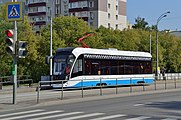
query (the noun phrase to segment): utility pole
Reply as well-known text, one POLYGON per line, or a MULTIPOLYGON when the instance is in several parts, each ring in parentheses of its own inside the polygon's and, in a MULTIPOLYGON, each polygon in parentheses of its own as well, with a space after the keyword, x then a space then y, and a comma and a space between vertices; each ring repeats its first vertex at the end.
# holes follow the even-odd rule
POLYGON ((51 18, 50 23, 50 80, 52 80, 52 15, 51 17, 50 20, 51 18))

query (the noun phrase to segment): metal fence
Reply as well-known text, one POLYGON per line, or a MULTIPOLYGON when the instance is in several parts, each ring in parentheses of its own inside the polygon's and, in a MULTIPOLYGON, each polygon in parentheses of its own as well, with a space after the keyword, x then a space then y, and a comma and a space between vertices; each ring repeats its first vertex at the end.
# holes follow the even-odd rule
MULTIPOLYGON (((93 88, 90 86, 84 86, 84 82, 86 82, 85 78, 81 80, 82 85, 78 88, 64 88, 62 83, 66 81, 65 80, 53 81, 39 81, 38 84, 36 82, 36 87, 34 84, 33 87, 19 87, 17 90, 18 94, 16 95, 19 96, 17 101, 21 102, 26 100, 30 101, 30 100, 36 103, 51 101, 59 99, 62 100, 73 99, 97 96, 113 95, 115 94, 120 95, 125 94, 125 95, 133 93, 145 93, 150 91, 154 92, 155 91, 166 90, 181 89, 181 74, 179 73, 168 73, 165 75, 167 79, 163 79, 163 75, 160 75, 158 80, 155 80, 153 84, 149 84, 141 83, 134 85, 136 84, 131 84, 132 82, 131 83, 132 78, 130 78, 130 85, 120 85, 116 84, 116 86, 112 86, 101 84, 100 85, 93 88), (53 84, 58 82, 59 84, 59 88, 57 89, 52 89, 43 90, 44 87, 50 87, 52 83, 53 84), (26 93, 30 91, 30 94, 26 93)), ((6 87, 4 87, 3 90, 0 90, 0 103, 11 102, 12 96, 12 87, 10 88, 12 81, 11 83, 11 79, 10 75, 5 77, 0 77, 0 83, 4 85, 5 84, 11 84, 6 87)), ((27 82, 26 85, 29 81, 33 81, 30 77, 26 77, 24 76, 22 80, 26 80, 24 81, 19 81, 22 82, 27 82)), ((117 83, 117 79, 115 79, 115 83, 117 83)), ((103 79, 100 79, 100 84, 102 80, 103 79)), ((142 78, 144 82, 144 80, 146 78, 142 78)), ((18 81, 20 80, 19 78, 18 81)))
MULTIPOLYGON (((181 88, 181 80, 179 79, 181 74, 173 74, 169 73, 171 74, 166 74, 166 79, 163 80, 163 76, 158 76, 160 77, 160 79, 159 80, 155 80, 153 84, 138 83, 139 84, 132 84, 132 78, 130 78, 130 84, 128 85, 120 85, 116 84, 116 86, 113 86, 101 84, 98 86, 93 87, 91 86, 84 86, 84 82, 88 81, 86 79, 78 80, 74 80, 77 81, 81 81, 81 86, 78 88, 64 88, 63 86, 63 82, 64 84, 65 80, 51 81, 39 81, 37 89, 37 103, 39 103, 41 98, 40 97, 41 90, 42 86, 42 84, 46 84, 47 85, 59 83, 59 86, 58 93, 56 89, 54 89, 58 95, 61 100, 70 98, 70 97, 74 98, 78 96, 84 98, 82 97, 89 96, 94 96, 93 94, 99 95, 100 96, 108 94, 115 94, 128 93, 139 92, 152 91, 163 90, 172 89, 181 88), (78 94, 73 94, 76 93, 78 94), (162 80, 161 78, 162 77, 162 80)), ((46 94, 51 96, 52 92, 51 93, 47 92, 48 91, 44 92, 42 91, 43 93, 42 97, 43 96, 46 94)), ((115 78, 115 83, 117 83, 118 77, 116 80, 115 78)), ((100 77, 100 84, 102 80, 100 77)), ((142 78, 143 82, 145 78, 142 78)), ((50 90, 52 91, 52 89, 50 90)))
MULTIPOLYGON (((28 83, 30 87, 33 83, 33 78, 32 80, 30 75, 20 75, 18 76, 17 77, 17 82, 18 88, 20 84, 28 83)), ((11 85, 13 83, 12 78, 12 76, 2 76, 4 77, 0 77, 0 89, 2 89, 3 83, 5 85, 10 84, 11 85)))

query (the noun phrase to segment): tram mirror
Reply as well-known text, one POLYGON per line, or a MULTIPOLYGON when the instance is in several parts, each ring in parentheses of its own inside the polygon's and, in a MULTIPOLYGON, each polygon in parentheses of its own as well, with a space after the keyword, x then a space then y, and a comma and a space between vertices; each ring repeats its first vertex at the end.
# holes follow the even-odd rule
POLYGON ((49 64, 50 62, 50 58, 51 57, 47 56, 45 58, 45 64, 49 64))
POLYGON ((67 62, 69 63, 67 64, 73 64, 74 59, 73 55, 70 55, 68 58, 67 62))
POLYGON ((45 64, 50 64, 50 59, 54 58, 50 56, 46 56, 45 59, 45 64))

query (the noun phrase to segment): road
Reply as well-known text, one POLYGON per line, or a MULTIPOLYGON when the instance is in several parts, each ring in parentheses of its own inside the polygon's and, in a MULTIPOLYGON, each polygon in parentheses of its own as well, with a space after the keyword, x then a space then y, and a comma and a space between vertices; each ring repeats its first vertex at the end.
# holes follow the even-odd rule
POLYGON ((53 102, 48 103, 40 104, 34 106, 21 109, 2 111, 0 113, 0 120, 24 120, 28 119, 37 120, 47 119, 56 120, 75 120, 73 119, 82 120, 113 120, 111 119, 118 120, 181 120, 181 91, 166 91, 161 93, 157 92, 148 94, 137 94, 125 96, 121 96, 109 95, 106 97, 98 96, 93 98, 82 99, 75 101, 68 100, 69 102, 65 101, 53 102))

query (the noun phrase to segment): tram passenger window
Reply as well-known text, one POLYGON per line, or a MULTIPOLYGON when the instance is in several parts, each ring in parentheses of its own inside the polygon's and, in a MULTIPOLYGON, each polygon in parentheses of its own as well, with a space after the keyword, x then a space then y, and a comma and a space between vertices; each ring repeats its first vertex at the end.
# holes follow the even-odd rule
POLYGON ((146 62, 145 65, 145 73, 152 73, 151 62, 146 62))
POLYGON ((145 67, 143 63, 140 63, 140 73, 144 73, 144 71, 145 67))
POLYGON ((134 63, 133 61, 133 74, 139 74, 140 73, 139 70, 140 72, 139 62, 135 61, 134 63))
POLYGON ((91 74, 94 75, 98 75, 99 63, 98 61, 92 61, 91 70, 91 74))
POLYGON ((85 75, 91 75, 91 60, 85 60, 85 75))
POLYGON ((119 75, 123 75, 124 73, 124 62, 123 61, 119 61, 119 66, 118 71, 119 75))
POLYGON ((82 70, 82 59, 78 59, 75 64, 73 70, 72 78, 73 77, 75 77, 79 75, 82 75, 83 71, 82 70))
POLYGON ((104 75, 110 75, 111 74, 111 70, 109 69, 111 69, 110 65, 110 61, 102 61, 101 64, 101 72, 102 70, 101 74, 104 75))
POLYGON ((78 59, 75 64, 74 66, 73 73, 75 73, 81 71, 82 71, 82 59, 78 59))
POLYGON ((111 75, 117 75, 118 73, 118 62, 116 61, 112 61, 111 64, 111 75))
POLYGON ((133 72, 132 62, 125 62, 124 68, 125 72, 125 74, 132 74, 133 72))

